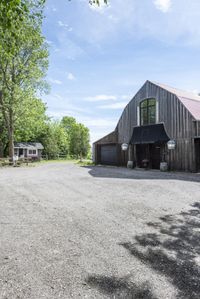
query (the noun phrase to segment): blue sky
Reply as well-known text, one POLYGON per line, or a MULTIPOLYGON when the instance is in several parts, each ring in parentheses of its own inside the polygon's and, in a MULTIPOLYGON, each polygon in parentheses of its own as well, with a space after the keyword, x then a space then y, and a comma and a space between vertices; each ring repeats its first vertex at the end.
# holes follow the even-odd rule
POLYGON ((113 131, 124 108, 138 90, 147 79, 163 83, 179 88, 195 92, 200 92, 200 28, 199 24, 200 14, 200 0, 110 0, 109 6, 93 7, 85 0, 47 0, 43 32, 49 45, 50 57, 50 64, 47 79, 51 86, 51 91, 49 95, 43 96, 43 100, 47 103, 49 115, 55 118, 60 118, 65 115, 74 116, 78 121, 83 123, 90 129, 92 142, 113 131))

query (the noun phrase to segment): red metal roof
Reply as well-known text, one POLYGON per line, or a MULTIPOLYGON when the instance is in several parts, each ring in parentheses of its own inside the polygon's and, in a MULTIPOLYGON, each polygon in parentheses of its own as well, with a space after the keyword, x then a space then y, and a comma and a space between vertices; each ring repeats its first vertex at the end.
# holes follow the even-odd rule
POLYGON ((200 120, 200 96, 196 94, 190 92, 184 91, 168 86, 167 85, 152 81, 149 81, 156 85, 176 95, 182 103, 186 108, 192 115, 196 120, 200 120))
POLYGON ((186 108, 192 115, 196 120, 200 120, 200 101, 195 100, 186 98, 184 97, 178 97, 183 104, 186 108))

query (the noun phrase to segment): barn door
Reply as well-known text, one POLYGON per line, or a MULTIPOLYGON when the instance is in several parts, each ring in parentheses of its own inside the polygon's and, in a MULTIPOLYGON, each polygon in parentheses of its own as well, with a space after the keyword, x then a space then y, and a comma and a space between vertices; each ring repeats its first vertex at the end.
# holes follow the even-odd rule
POLYGON ((151 144, 142 144, 136 146, 137 164, 138 167, 144 167, 142 161, 147 159, 149 162, 149 167, 153 169, 158 169, 160 168, 161 154, 160 146, 159 145, 151 144))
POLYGON ((150 160, 152 169, 160 169, 161 155, 161 150, 159 145, 152 144, 150 147, 150 160))
POLYGON ((200 139, 196 139, 195 142, 195 149, 196 163, 196 171, 199 172, 200 170, 200 139))
POLYGON ((101 164, 113 165, 117 165, 117 146, 115 145, 102 145, 101 148, 101 164))
POLYGON ((136 145, 136 153, 137 167, 143 168, 144 167, 142 161, 147 159, 148 161, 149 159, 149 144, 138 144, 140 145, 136 145))

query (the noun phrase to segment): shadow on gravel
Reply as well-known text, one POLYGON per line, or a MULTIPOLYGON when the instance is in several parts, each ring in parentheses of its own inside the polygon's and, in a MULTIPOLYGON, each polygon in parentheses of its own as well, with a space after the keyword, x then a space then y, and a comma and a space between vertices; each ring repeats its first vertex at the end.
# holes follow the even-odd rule
POLYGON ((184 172, 180 173, 176 172, 161 172, 157 170, 141 170, 129 169, 121 167, 101 166, 82 166, 83 168, 87 168, 90 175, 94 177, 103 178, 115 178, 126 179, 147 180, 175 180, 196 182, 200 182, 200 174, 198 173, 188 173, 184 172))
POLYGON ((96 288, 103 294, 105 294, 109 296, 109 298, 122 299, 157 299, 153 295, 147 283, 144 284, 139 287, 129 281, 129 277, 120 278, 114 277, 103 276, 97 275, 93 275, 95 276, 89 276, 86 281, 86 283, 90 285, 92 287, 96 288))
POLYGON ((178 289, 179 293, 178 298, 188 298, 195 299, 200 298, 200 202, 195 202, 189 211, 181 213, 175 216, 173 215, 167 215, 159 219, 159 222, 151 223, 146 224, 156 230, 156 233, 146 234, 139 235, 135 237, 133 242, 125 242, 120 244, 132 255, 140 260, 155 271, 168 278, 171 283, 178 289))

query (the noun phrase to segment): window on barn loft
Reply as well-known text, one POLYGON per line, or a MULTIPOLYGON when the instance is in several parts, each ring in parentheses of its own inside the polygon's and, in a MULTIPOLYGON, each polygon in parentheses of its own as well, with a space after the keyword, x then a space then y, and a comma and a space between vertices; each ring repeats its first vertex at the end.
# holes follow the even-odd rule
POLYGON ((156 100, 154 99, 146 99, 140 103, 140 125, 156 124, 156 100))

